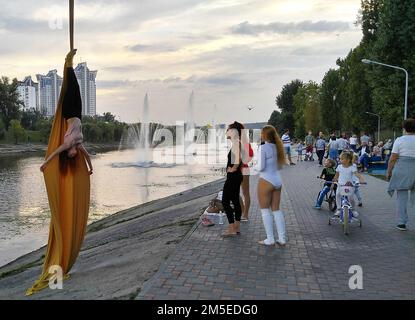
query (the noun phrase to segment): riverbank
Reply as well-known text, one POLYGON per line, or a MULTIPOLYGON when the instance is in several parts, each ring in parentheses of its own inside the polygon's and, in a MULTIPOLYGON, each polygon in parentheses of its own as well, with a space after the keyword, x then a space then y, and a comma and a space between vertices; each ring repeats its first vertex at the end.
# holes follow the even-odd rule
POLYGON ((21 257, 5 266, 0 268, 0 299, 134 299, 139 294, 144 283, 156 273, 161 265, 170 255, 195 224, 211 199, 222 189, 223 179, 215 181, 162 199, 153 201, 122 211, 89 225, 84 243, 78 259, 70 274, 71 278, 64 282, 64 289, 55 291, 46 289, 30 297, 25 297, 25 292, 41 273, 42 263, 45 247, 21 257))
MULTIPOLYGON (((0 157, 13 157, 33 155, 44 155, 47 149, 47 145, 45 144, 27 143, 29 144, 10 144, 0 143, 0 157)), ((85 146, 90 153, 99 153, 111 151, 118 150, 119 146, 119 143, 104 143, 100 144, 96 143, 92 144, 93 143, 85 143, 85 146)))

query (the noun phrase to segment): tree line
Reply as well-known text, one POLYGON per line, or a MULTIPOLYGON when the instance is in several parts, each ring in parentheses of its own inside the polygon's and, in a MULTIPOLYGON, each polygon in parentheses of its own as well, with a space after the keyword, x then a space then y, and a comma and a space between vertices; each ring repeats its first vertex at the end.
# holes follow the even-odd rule
POLYGON ((362 131, 376 133, 378 121, 376 117, 365 112, 370 112, 380 115, 383 129, 400 131, 404 113, 405 81, 405 72, 386 67, 361 63, 363 58, 405 68, 409 74, 409 81, 408 117, 415 116, 412 109, 415 84, 411 81, 415 68, 415 1, 397 0, 362 0, 360 9, 356 23, 361 27, 363 36, 359 45, 350 51, 346 57, 337 59, 336 63, 337 67, 327 71, 321 83, 317 83, 313 81, 306 82, 296 79, 285 85, 276 99, 276 104, 279 109, 272 113, 268 122, 273 125, 281 131, 289 129, 292 135, 298 138, 303 138, 309 130, 316 132, 321 131, 329 133, 340 131, 358 133, 362 131))

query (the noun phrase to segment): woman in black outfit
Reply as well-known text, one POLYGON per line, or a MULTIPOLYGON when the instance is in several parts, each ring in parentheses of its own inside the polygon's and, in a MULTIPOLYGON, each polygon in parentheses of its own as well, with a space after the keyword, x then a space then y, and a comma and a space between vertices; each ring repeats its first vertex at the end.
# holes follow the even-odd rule
POLYGON ((228 158, 226 170, 227 172, 227 177, 223 188, 222 203, 228 219, 229 225, 228 229, 221 235, 224 237, 228 237, 240 234, 240 223, 242 211, 240 201, 240 187, 243 179, 242 170, 242 157, 241 152, 243 151, 241 147, 241 136, 243 125, 235 121, 233 124, 229 125, 227 132, 227 139, 232 139, 232 147, 228 154, 228 158), (231 201, 233 205, 233 209, 231 206, 231 201))

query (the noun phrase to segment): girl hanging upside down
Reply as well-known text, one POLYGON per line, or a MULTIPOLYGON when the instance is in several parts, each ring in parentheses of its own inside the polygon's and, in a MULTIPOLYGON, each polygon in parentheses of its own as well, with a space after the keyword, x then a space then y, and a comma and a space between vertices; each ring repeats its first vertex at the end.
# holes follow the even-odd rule
POLYGON ((89 173, 93 174, 93 169, 90 157, 87 151, 83 145, 83 138, 81 121, 82 115, 82 104, 79 87, 73 67, 73 58, 76 53, 76 49, 75 49, 68 53, 65 62, 65 68, 67 73, 68 85, 62 104, 62 115, 65 119, 67 124, 67 130, 65 134, 63 143, 57 149, 52 152, 39 169, 43 172, 46 168, 49 162, 58 154, 60 158, 60 164, 67 163, 72 159, 76 157, 79 151, 81 153, 87 162, 89 167, 89 173))

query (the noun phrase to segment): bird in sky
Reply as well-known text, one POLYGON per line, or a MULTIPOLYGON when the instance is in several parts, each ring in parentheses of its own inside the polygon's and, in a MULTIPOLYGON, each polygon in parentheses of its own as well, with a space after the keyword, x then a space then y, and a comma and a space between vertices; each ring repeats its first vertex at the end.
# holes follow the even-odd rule
POLYGON ((248 107, 246 108, 250 111, 254 109, 254 107, 248 107))

